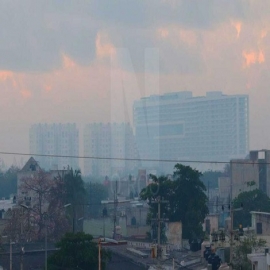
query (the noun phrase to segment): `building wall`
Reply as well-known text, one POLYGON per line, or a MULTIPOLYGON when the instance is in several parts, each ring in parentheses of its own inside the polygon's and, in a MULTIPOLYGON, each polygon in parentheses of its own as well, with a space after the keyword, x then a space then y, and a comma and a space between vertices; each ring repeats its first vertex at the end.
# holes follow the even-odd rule
POLYGON ((251 269, 258 270, 269 270, 269 265, 267 263, 267 254, 263 253, 254 253, 252 254, 247 254, 248 259, 249 259, 253 266, 253 268, 251 269))
POLYGON ((132 236, 137 237, 135 236, 139 237, 143 237, 146 238, 146 233, 150 231, 150 227, 148 226, 127 226, 127 232, 126 237, 134 237, 132 236))
MULTIPOLYGON (((46 155, 71 156, 79 156, 79 133, 77 128, 75 124, 35 124, 30 127, 29 134, 29 140, 30 152, 31 154, 46 155)), ((35 158, 43 169, 49 170, 54 168, 55 169, 60 169, 67 168, 68 166, 74 169, 78 169, 78 159, 74 158, 64 157, 47 157, 35 156, 35 158)))
POLYGON ((230 177, 219 177, 218 180, 219 196, 222 199, 228 199, 230 195, 231 186, 231 182, 230 177))
POLYGON ((234 198, 238 196, 241 192, 249 191, 254 189, 259 188, 259 176, 258 172, 259 172, 258 164, 256 164, 251 160, 247 159, 243 159, 239 160, 232 160, 231 163, 232 188, 232 198, 234 198), (256 182, 254 186, 249 186, 249 183, 252 181, 256 182))
POLYGON ((270 225, 269 227, 270 221, 270 213, 256 212, 251 212, 252 216, 252 228, 254 228, 256 233, 259 235, 270 235, 270 225), (262 225, 262 233, 258 234, 257 230, 258 224, 259 223, 263 224, 262 225))
POLYGON ((87 175, 101 176, 103 177, 107 176, 110 178, 116 178, 122 175, 126 172, 129 172, 135 169, 137 165, 137 161, 128 161, 122 159, 133 159, 137 158, 136 152, 135 141, 132 129, 130 125, 125 123, 119 124, 109 124, 96 123, 87 125, 84 129, 84 155, 87 156, 107 158, 109 159, 84 159, 84 174, 87 175), (121 160, 114 160, 110 158, 117 158, 121 160))
POLYGON ((102 218, 98 219, 94 219, 84 220, 83 223, 83 231, 96 237, 97 236, 103 236, 103 227, 104 225, 105 236, 110 238, 113 236, 113 232, 114 226, 113 222, 111 218, 103 218, 105 219, 102 218))
POLYGON ((169 222, 167 228, 166 232, 167 242, 168 244, 173 246, 174 248, 178 249, 182 247, 182 223, 180 222, 169 222))
POLYGON ((270 197, 270 165, 269 167, 270 159, 270 150, 257 150, 255 151, 250 151, 248 158, 244 159, 231 160, 231 165, 232 187, 232 197, 234 198, 239 195, 239 193, 252 190, 257 188, 264 192, 270 197), (255 181, 255 185, 251 186, 248 185, 251 181, 255 181))
MULTIPOLYGON (((94 236, 103 236, 103 229, 104 227, 105 236, 110 238, 114 236, 113 235, 114 226, 112 218, 105 218, 104 221, 101 217, 100 219, 94 219, 84 220, 83 225, 83 231, 90 234, 94 236)), ((119 233, 123 237, 140 236, 145 235, 146 237, 146 232, 150 230, 150 227, 145 225, 146 226, 135 226, 127 225, 127 221, 126 217, 119 217, 119 225, 117 225, 117 233, 119 233)))
POLYGON ((209 216, 208 214, 204 221, 203 227, 204 231, 208 231, 208 233, 212 234, 210 233, 217 231, 218 231, 219 227, 219 214, 210 214, 209 216))
POLYGON ((146 205, 145 205, 141 207, 136 207, 136 205, 132 206, 134 207, 127 208, 126 212, 127 220, 127 225, 132 225, 132 223, 131 221, 134 216, 136 220, 136 225, 144 226, 146 225, 146 221, 149 210, 149 207, 146 205))
MULTIPOLYGON (((152 96, 140 99, 134 103, 133 113, 137 144, 140 158, 145 159, 169 159, 202 160, 229 161, 232 157, 245 157, 249 150, 249 107, 247 95, 234 95, 232 96, 224 95, 220 92, 209 92, 203 97, 192 97, 192 92, 178 92, 157 96, 152 96)), ((166 165, 161 162, 162 167, 155 162, 144 162, 143 164, 147 167, 151 166, 160 169, 172 169, 172 165, 166 165)))

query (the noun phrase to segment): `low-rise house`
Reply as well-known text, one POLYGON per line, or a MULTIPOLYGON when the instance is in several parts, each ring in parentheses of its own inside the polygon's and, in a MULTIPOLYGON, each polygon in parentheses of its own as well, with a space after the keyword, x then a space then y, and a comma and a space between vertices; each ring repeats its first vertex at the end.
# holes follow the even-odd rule
POLYGON ((66 173, 70 171, 70 170, 69 166, 67 169, 61 170, 54 169, 49 171, 45 171, 41 168, 36 160, 32 157, 30 157, 30 158, 23 167, 17 174, 17 191, 16 202, 19 206, 19 204, 24 204, 27 206, 31 206, 31 203, 33 200, 34 193, 30 191, 31 187, 27 192, 22 186, 24 179, 28 179, 32 178, 32 179, 41 177, 40 176, 41 171, 42 172, 47 175, 45 175, 44 179, 48 179, 52 180, 59 176, 59 174, 62 178, 66 173))
POLYGON ((265 252, 256 253, 248 254, 247 256, 250 261, 252 265, 252 270, 269 270, 270 268, 270 255, 267 248, 266 250, 265 248, 265 252))
POLYGON ((270 221, 270 213, 266 212, 251 211, 251 221, 252 227, 251 225, 251 230, 253 230, 258 237, 263 239, 266 240, 267 244, 267 246, 270 246, 270 225, 269 227, 270 221))
POLYGON ((148 211, 148 206, 146 203, 142 203, 136 200, 127 200, 124 198, 117 197, 117 203, 113 200, 105 200, 100 202, 105 205, 108 211, 108 216, 104 218, 103 217, 92 219, 85 219, 84 221, 83 228, 84 232, 89 233, 95 236, 104 235, 107 237, 112 237, 114 230, 114 214, 116 219, 116 234, 120 237, 131 237, 146 238, 146 232, 150 231, 150 227, 146 224, 146 220, 148 211))
POLYGON ((207 215, 205 219, 204 218, 203 229, 209 236, 212 232, 217 231, 218 231, 219 227, 219 216, 221 216, 217 213, 215 214, 211 214, 207 215))

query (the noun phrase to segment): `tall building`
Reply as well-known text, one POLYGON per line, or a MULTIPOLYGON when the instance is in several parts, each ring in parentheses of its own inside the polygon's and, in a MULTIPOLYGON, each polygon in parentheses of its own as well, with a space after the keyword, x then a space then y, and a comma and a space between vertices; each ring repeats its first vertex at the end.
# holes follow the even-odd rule
POLYGON ((130 125, 125 123, 117 124, 111 124, 93 123, 85 126, 84 133, 84 156, 91 157, 96 157, 92 159, 90 158, 84 160, 84 175, 103 176, 101 177, 107 176, 111 178, 114 178, 116 174, 119 175, 133 171, 136 167, 136 161, 123 160, 126 159, 132 159, 136 158, 136 154, 135 141, 132 129, 130 125))
POLYGON ((64 156, 62 157, 57 157, 35 156, 35 158, 38 162, 41 168, 43 168, 47 170, 52 169, 60 169, 67 168, 68 166, 74 169, 78 169, 78 159, 70 157, 79 155, 79 133, 76 124, 35 124, 31 126, 29 134, 30 144, 30 153, 40 155, 49 155, 64 156))
MULTIPOLYGON (((133 111, 134 119, 136 141, 138 149, 138 154, 141 159, 162 159, 195 161, 228 161, 232 158, 245 157, 249 150, 249 104, 247 95, 225 95, 220 92, 208 92, 205 96, 193 97, 192 92, 184 91, 142 98, 134 103, 133 111)), ((174 164, 166 163, 148 162, 144 162, 144 167, 154 167, 165 172, 171 170, 174 164)))

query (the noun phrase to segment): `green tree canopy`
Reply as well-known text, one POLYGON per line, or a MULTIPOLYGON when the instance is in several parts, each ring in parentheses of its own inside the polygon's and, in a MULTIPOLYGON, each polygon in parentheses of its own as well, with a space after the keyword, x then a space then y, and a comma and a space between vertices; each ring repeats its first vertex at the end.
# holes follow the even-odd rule
MULTIPOLYGON (((59 248, 53 255, 48 258, 48 270, 69 269, 78 269, 83 270, 94 269, 98 269, 98 247, 97 243, 93 242, 93 238, 91 235, 80 232, 75 234, 71 233, 67 233, 56 245, 57 248, 59 248)), ((110 253, 109 253, 103 248, 101 254, 102 262, 102 269, 106 269, 105 268, 106 263, 110 257, 110 253)))
POLYGON ((57 207, 62 208, 67 204, 71 204, 71 206, 66 208, 65 212, 68 216, 70 225, 72 223, 73 230, 76 231, 78 220, 79 219, 84 216, 84 207, 86 203, 87 193, 85 188, 85 184, 82 178, 80 170, 73 171, 72 169, 65 172, 63 174, 59 174, 54 180, 54 185, 50 191, 50 202, 49 209, 53 211, 57 207))
POLYGON ((154 217, 157 213, 157 204, 153 204, 150 202, 158 197, 161 197, 168 201, 169 205, 163 204, 161 206, 161 212, 165 214, 171 222, 181 221, 183 226, 183 238, 190 239, 202 236, 202 223, 208 212, 207 202, 208 200, 205 194, 206 187, 200 179, 201 173, 189 166, 185 166, 181 164, 176 164, 174 174, 173 181, 164 176, 158 177, 152 177, 154 182, 142 190, 140 195, 143 200, 148 200, 150 205, 150 210, 154 217))
POLYGON ((9 198, 11 194, 16 194, 17 192, 17 174, 19 170, 20 169, 14 166, 12 166, 5 172, 0 171, 0 196, 1 198, 6 197, 4 198, 9 198))
POLYGON ((270 199, 265 193, 258 189, 256 189, 249 191, 240 193, 233 201, 233 208, 237 208, 241 207, 241 203, 243 206, 243 210, 234 212, 234 225, 236 228, 240 224, 242 224, 244 228, 245 227, 250 227, 251 225, 251 216, 250 211, 255 211, 270 212, 270 199))

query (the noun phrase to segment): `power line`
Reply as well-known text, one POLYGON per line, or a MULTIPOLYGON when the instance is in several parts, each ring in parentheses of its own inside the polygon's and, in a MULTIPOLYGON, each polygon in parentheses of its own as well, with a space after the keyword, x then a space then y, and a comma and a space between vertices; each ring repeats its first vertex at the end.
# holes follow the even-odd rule
POLYGON ((265 165, 270 165, 270 162, 246 162, 238 160, 228 161, 210 161, 194 160, 190 160, 168 159, 151 159, 129 158, 107 157, 88 156, 84 156, 64 155, 60 155, 38 154, 29 153, 11 152, 6 152, 0 151, 0 155, 7 155, 28 156, 49 157, 64 158, 85 159, 106 160, 128 161, 132 161, 151 162, 157 162, 178 163, 189 163, 210 164, 228 164, 233 163, 231 164, 252 165, 258 165, 256 164, 265 165))

